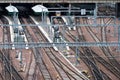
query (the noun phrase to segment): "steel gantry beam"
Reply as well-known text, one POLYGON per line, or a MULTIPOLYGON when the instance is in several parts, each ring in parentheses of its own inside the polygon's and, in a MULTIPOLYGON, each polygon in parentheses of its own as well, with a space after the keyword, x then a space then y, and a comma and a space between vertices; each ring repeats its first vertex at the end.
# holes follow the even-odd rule
POLYGON ((0 3, 97 3, 95 2, 100 3, 114 3, 112 2, 116 3, 120 2, 120 0, 0 0, 0 3))
MULTIPOLYGON (((4 48, 9 49, 14 47, 16 48, 20 48, 31 47, 29 48, 36 47, 46 47, 61 46, 68 46, 72 47, 83 46, 89 47, 94 46, 120 46, 120 39, 118 38, 119 39, 118 42, 70 42, 64 43, 66 42, 62 43, 50 43, 46 42, 48 43, 41 42, 35 43, 37 42, 26 43, 28 44, 24 43, 0 43, 0 48, 4 48)), ((74 17, 75 19, 75 17, 84 18, 88 18, 88 17, 92 18, 95 23, 93 24, 73 24, 75 25, 69 24, 53 24, 53 18, 58 17, 68 17, 66 16, 51 16, 51 24, 44 23, 34 24, 17 24, 15 23, 11 25, 7 24, 0 24, 0 26, 9 26, 7 27, 12 26, 30 26, 32 27, 35 26, 33 27, 38 26, 45 26, 43 27, 50 26, 57 26, 64 27, 72 25, 72 26, 87 27, 91 26, 92 27, 96 27, 100 26, 105 27, 109 26, 113 26, 117 27, 115 26, 120 26, 120 24, 114 24, 116 23, 108 24, 97 24, 96 21, 97 18, 104 18, 102 17, 106 18, 104 17, 108 18, 106 17, 111 18, 113 18, 113 20, 116 20, 116 17, 114 16, 97 16, 97 7, 98 9, 97 4, 96 2, 96 6, 95 10, 86 10, 86 12, 90 12, 90 11, 94 12, 94 15, 92 16, 83 16, 85 15, 81 16, 83 15, 79 16, 75 16, 69 15, 69 16, 70 17, 74 17)), ((60 12, 64 12, 66 11, 70 13, 73 12, 78 12, 82 11, 80 9, 76 10, 75 10, 71 8, 71 3, 68 8, 68 10, 60 10, 60 12)), ((118 30, 120 34, 120 29, 118 29, 118 30)), ((54 11, 48 11, 51 12, 56 12, 54 11)))
POLYGON ((88 47, 95 46, 93 47, 97 46, 95 47, 106 46, 120 46, 120 42, 71 42, 63 43, 65 42, 60 43, 56 43, 42 42, 28 42, 30 43, 25 44, 27 43, 0 43, 0 48, 10 49, 13 48, 13 47, 17 49, 18 48, 23 48, 30 47, 28 48, 39 47, 54 47, 54 46, 58 47, 59 45, 59 47, 68 46, 72 47, 81 46, 88 47))
MULTIPOLYGON (((103 23, 105 24, 100 24, 96 22, 97 18, 113 18, 113 21, 116 21, 116 16, 97 16, 95 13, 95 16, 69 16, 69 17, 80 18, 88 18, 88 17, 92 19, 94 22, 94 24, 88 24, 90 23, 86 24, 88 23, 84 24, 73 24, 74 25, 71 24, 53 24, 53 20, 52 22, 53 18, 63 17, 67 18, 68 16, 51 16, 51 24, 47 26, 61 26, 59 27, 64 26, 71 26, 72 25, 72 26, 85 27, 102 27, 113 26, 117 27, 116 26, 120 25, 120 24, 117 24, 113 23, 109 24, 103 23)), ((96 11, 95 9, 94 14, 96 11)), ((41 25, 42 25, 42 24, 41 23, 41 25)))
MULTIPOLYGON (((53 24, 53 20, 52 22, 53 18, 57 18, 58 16, 52 16, 51 19, 51 24, 44 23, 34 24, 11 24, 13 25, 7 24, 0 24, 0 26, 4 26, 2 27, 7 26, 9 27, 10 26, 29 26, 33 27, 38 26, 60 26, 61 27, 66 26, 70 26, 70 24, 53 24)), ((100 26, 104 27, 111 26, 116 26, 114 27, 119 26, 120 26, 120 24, 113 24, 115 23, 111 24, 100 24, 94 23, 96 24, 75 24, 72 26, 85 27, 95 27, 100 26)), ((116 20, 116 17, 114 16, 95 16, 97 17, 91 16, 68 16, 70 17, 74 17, 85 18, 89 18, 87 17, 92 18, 93 18, 93 22, 94 21, 98 18, 113 18, 113 20, 116 20)), ((61 17, 69 17, 67 16, 59 16, 61 17)))

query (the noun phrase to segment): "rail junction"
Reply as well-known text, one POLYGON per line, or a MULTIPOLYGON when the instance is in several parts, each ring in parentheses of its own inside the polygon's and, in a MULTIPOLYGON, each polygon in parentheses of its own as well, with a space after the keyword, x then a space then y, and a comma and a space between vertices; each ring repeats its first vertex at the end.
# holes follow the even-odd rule
POLYGON ((4 1, 0 0, 0 35, 1 33, 0 40, 0 80, 119 80, 120 78, 119 74, 120 74, 120 34, 120 5, 119 0, 90 0, 86 1, 80 0, 40 0, 8 0, 4 1))

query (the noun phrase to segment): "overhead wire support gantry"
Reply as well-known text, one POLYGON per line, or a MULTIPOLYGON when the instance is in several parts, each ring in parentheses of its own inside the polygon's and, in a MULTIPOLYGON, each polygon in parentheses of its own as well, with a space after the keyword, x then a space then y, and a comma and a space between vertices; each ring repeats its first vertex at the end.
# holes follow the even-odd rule
MULTIPOLYGON (((64 46, 68 46, 73 47, 80 46, 89 47, 93 46, 97 47, 102 46, 120 46, 120 42, 65 42, 67 43, 63 42, 58 42, 60 43, 56 42, 58 43, 54 42, 52 43, 46 42, 29 42, 27 45, 28 46, 30 47, 28 48, 39 47, 48 47, 59 46, 63 47, 64 46)), ((19 48, 25 48, 26 46, 26 43, 23 42, 19 43, 15 43, 16 42, 12 43, 0 43, 0 48, 2 48, 9 49, 13 47, 13 45, 14 43, 14 46, 16 49, 19 48)))
MULTIPOLYGON (((61 42, 57 43, 43 43, 39 42, 39 43, 34 42, 32 43, 28 43, 29 48, 30 47, 34 47, 32 46, 37 47, 52 47, 54 45, 59 46, 57 45, 64 46, 66 45, 71 46, 119 46, 120 41, 120 37, 118 35, 118 42, 105 42, 107 43, 99 42, 77 42, 77 45, 75 41, 75 43, 68 42, 70 43, 63 42, 65 43, 59 43, 61 42)), ((85 15, 75 16, 74 17, 87 18, 89 17, 94 19, 93 20, 96 22, 93 24, 74 24, 74 26, 81 27, 85 27, 89 26, 94 27, 100 26, 104 27, 109 26, 113 26, 117 27, 115 26, 120 26, 120 24, 114 24, 116 23, 108 24, 97 24, 96 21, 97 18, 101 18, 106 17, 113 18, 113 20, 116 20, 116 16, 98 16, 97 14, 98 6, 97 8, 98 3, 96 3, 96 6, 94 10, 90 10, 86 10, 86 12, 91 12, 91 11, 95 14, 93 16, 89 15, 87 15, 83 16, 85 15)), ((16 24, 16 23, 11 25, 9 24, 0 24, 0 25, 4 27, 5 26, 9 26, 7 27, 12 26, 46 26, 44 27, 49 26, 58 26, 62 27, 69 26, 69 24, 53 24, 52 22, 53 18, 60 17, 69 17, 65 16, 51 16, 51 24, 42 23, 36 24, 16 24)), ((15 48, 23 48, 27 45, 24 43, 16 43, 18 44, 14 43, 12 43, 2 44, 1 42, 0 47, 1 48, 10 48, 13 46, 10 44, 15 44, 15 48)), ((81 10, 77 8, 77 10, 73 10, 75 9, 71 8, 71 5, 70 4, 68 8, 66 8, 68 13, 70 14, 72 12, 81 11, 81 10)), ((120 34, 120 29, 118 29, 118 34, 120 34)), ((49 13, 52 12, 56 12, 54 11, 48 11, 49 13)), ((60 10, 61 12, 65 12, 64 10, 60 10)), ((71 17, 72 17, 74 16, 71 15, 68 16, 71 17)), ((16 18, 15 17, 14 15, 14 18, 15 19, 18 19, 16 18)), ((42 16, 43 18, 43 15, 42 16)))

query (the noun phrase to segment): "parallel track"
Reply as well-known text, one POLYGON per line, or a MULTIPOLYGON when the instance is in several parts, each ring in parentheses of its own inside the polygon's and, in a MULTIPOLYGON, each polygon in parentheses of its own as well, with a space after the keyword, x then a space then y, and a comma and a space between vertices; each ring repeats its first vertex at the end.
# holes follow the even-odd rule
POLYGON ((18 72, 14 67, 15 66, 11 65, 11 63, 6 56, 7 55, 4 55, 3 51, 0 51, 1 57, 1 59, 2 57, 5 64, 5 71, 7 71, 6 76, 7 74, 6 79, 13 80, 23 80, 23 79, 18 72))
MULTIPOLYGON (((88 59, 89 57, 89 64, 92 66, 90 66, 92 70, 92 72, 95 78, 95 80, 104 80, 104 78, 101 71, 99 69, 94 58, 92 54, 92 50, 90 48, 86 47, 81 47, 84 53, 87 57, 88 59)), ((79 42, 83 42, 86 41, 84 36, 83 35, 83 31, 81 30, 79 30, 78 26, 77 28, 78 38, 79 42), (80 33, 80 31, 81 31, 81 32, 80 33)), ((84 24, 84 21, 83 22, 84 24)))
MULTIPOLYGON (((107 68, 105 69, 107 69, 111 72, 116 76, 119 78, 119 71, 115 68, 109 63, 106 61, 101 57, 97 55, 94 51, 90 50, 90 51, 92 54, 92 56, 93 54, 95 58, 93 59, 95 59, 99 62, 104 66, 107 68), (99 57, 100 57, 100 58, 99 59, 99 57)), ((72 38, 73 42, 74 41, 76 40, 76 37, 69 32, 67 32, 68 36, 72 38)), ((80 55, 79 53, 81 60, 82 58, 85 63, 85 59, 84 61, 85 56, 84 55, 80 55), (82 56, 82 57, 81 58, 81 56, 82 56)), ((104 73, 102 71, 102 74, 105 79, 106 80, 106 79, 108 76, 107 75, 103 75, 104 73), (106 77, 105 78, 105 76, 106 76, 106 77)), ((79 35, 79 39, 80 37, 84 37, 85 36, 79 35)), ((89 58, 93 58, 90 54, 89 57, 89 58)), ((79 30, 78 28, 77 30, 79 30)), ((81 38, 80 40, 82 40, 81 38)), ((82 53, 81 51, 80 53, 82 53)))
MULTIPOLYGON (((5 73, 4 77, 5 75, 5 79, 14 80, 23 80, 23 78, 21 76, 12 64, 10 60, 9 51, 10 50, 2 49, 2 51, 0 51, 0 55, 1 59, 2 60, 4 64, 4 69, 5 73)), ((3 38, 3 42, 5 43, 6 42, 10 42, 10 33, 9 35, 10 32, 9 27, 3 26, 3 35, 4 33, 3 38)), ((8 23, 6 19, 2 17, 1 18, 2 22, 5 24, 7 24, 8 23)))
MULTIPOLYGON (((108 62, 106 61, 102 58, 102 60, 104 60, 105 61, 104 64, 106 66, 106 65, 110 67, 106 67, 106 68, 114 68, 112 70, 108 69, 120 79, 119 73, 120 74, 120 71, 119 71, 120 69, 119 69, 120 67, 119 67, 119 63, 118 62, 117 63, 113 56, 111 54, 109 50, 108 47, 101 47, 102 50, 102 49, 104 54, 107 56, 109 56, 108 58, 111 63, 108 62), (113 58, 112 60, 111 57, 113 58), (109 55, 111 55, 110 57, 109 55), (110 54, 108 55, 108 54, 110 54), (110 65, 112 65, 110 66, 110 65), (112 61, 113 60, 113 61, 112 61), (112 64, 111 64, 112 63, 112 64), (114 70, 113 70, 114 69, 114 70)), ((87 30, 90 33, 90 31, 94 34, 94 32, 91 29, 90 27, 86 27, 87 28, 87 30)), ((96 39, 97 38, 99 42, 99 39, 94 35, 96 38, 94 38, 92 34, 90 34, 93 37, 94 40, 97 41, 96 39)), ((111 22, 111 19, 108 20, 108 21, 106 22, 106 24, 109 24, 111 22), (109 20, 110 20, 110 21, 109 20)), ((96 57, 100 57, 98 55, 95 55, 95 52, 93 51, 94 54, 96 57)), ((87 24, 88 24, 88 22, 87 19, 83 20, 86 21, 87 24)), ((106 35, 104 35, 102 37, 106 38, 106 35)), ((104 30, 101 31, 106 32, 104 30)), ((96 58, 98 60, 99 58, 96 58)), ((105 40, 106 40, 106 39, 105 40)), ((100 61, 100 60, 99 60, 100 61)), ((102 64, 102 63, 101 63, 102 64)))
MULTIPOLYGON (((43 63, 38 66, 43 66, 41 65, 44 64, 44 68, 45 68, 47 69, 43 69, 40 67, 39 68, 41 72, 44 79, 45 80, 48 78, 49 75, 49 79, 53 79, 54 80, 54 77, 57 76, 55 77, 63 80, 66 79, 70 80, 72 79, 79 80, 83 78, 79 75, 81 74, 79 74, 73 70, 74 69, 68 66, 69 65, 64 64, 63 60, 61 60, 61 59, 56 57, 55 52, 53 52, 55 53, 51 52, 55 50, 52 48, 44 48, 46 49, 42 48, 34 48, 34 50, 36 53, 35 55, 37 56, 35 57, 37 61, 38 65, 39 63, 43 63), (54 72, 49 71, 52 69, 55 69, 54 72), (48 72, 44 74, 43 72, 45 71, 48 72), (55 73, 58 73, 55 75, 51 75, 55 73), (47 78, 45 78, 45 75, 47 75, 47 78), (47 62, 45 60, 46 58, 47 62), (48 64, 49 65, 49 69, 48 66, 48 64), (59 59, 59 61, 57 60, 59 59), (40 59, 42 60, 39 60, 40 59), (49 64, 48 63, 49 61, 49 64)), ((41 40, 45 42, 47 41, 47 40, 39 30, 37 26, 36 27, 32 27, 33 32, 34 34, 34 38, 32 35, 31 37, 34 42, 34 40, 37 41, 41 41, 41 40)), ((31 22, 29 23, 34 23, 30 21, 32 20, 28 21, 28 23, 31 22)))
MULTIPOLYGON (((90 68, 96 80, 104 80, 102 79, 102 75, 96 65, 95 65, 95 62, 92 62, 95 61, 92 58, 89 58, 89 56, 92 56, 92 55, 88 55, 88 52, 91 54, 89 49, 87 47, 82 47, 82 49, 84 53, 81 52, 80 49, 77 50, 79 51, 79 56, 84 56, 84 58, 81 57, 79 57, 82 58, 82 60, 86 63, 87 66, 89 66, 89 68, 90 68), (89 51, 87 52, 87 51, 89 51), (91 60, 92 59, 92 60, 91 60), (90 66, 89 65, 90 65, 90 66)), ((69 31, 67 31, 67 34, 70 34, 68 36, 71 37, 74 42, 76 40, 76 37, 70 33, 69 31)), ((85 39, 83 39, 83 36, 79 35, 79 42, 81 40, 84 41, 85 39), (81 39, 80 39, 81 38, 81 39)), ((76 49, 75 48, 70 48, 75 51, 76 49)), ((61 22, 63 22, 62 20, 61 22)), ((78 27, 77 30, 78 30, 78 27)))
MULTIPOLYGON (((34 48, 31 49, 34 54, 34 57, 36 61, 36 69, 38 66, 39 71, 42 73, 41 78, 41 79, 45 79, 44 74, 46 74, 46 76, 49 76, 46 78, 50 78, 49 75, 50 76, 48 72, 49 71, 46 71, 45 63, 43 63, 43 61, 40 56, 41 56, 38 51, 38 49, 34 48)), ((27 38, 28 42, 33 42, 34 40, 35 35, 34 34, 31 30, 33 29, 27 27, 30 27, 28 26, 23 26, 24 31, 27 38), (31 32, 30 33, 30 31, 31 31, 31 32)), ((26 23, 27 25, 27 20, 26 22, 25 18, 21 17, 20 18, 21 23, 26 23)), ((28 80, 28 78, 29 74, 26 74, 28 75, 26 79, 27 80, 28 80)), ((34 75, 36 75, 35 72, 34 75)), ((29 67, 30 69, 30 64, 29 67)), ((29 71, 27 72, 29 73, 29 71)), ((27 17, 28 17, 28 16, 27 15, 27 17)), ((33 77, 34 77, 34 76, 33 75, 33 77)))
MULTIPOLYGON (((112 54, 111 53, 108 47, 100 47, 103 51, 103 52, 109 60, 113 66, 115 66, 118 70, 119 72, 120 70, 120 66, 119 68, 120 65, 116 60, 112 54)), ((97 36, 93 35, 95 36, 91 35, 95 41, 99 41, 100 41, 97 36), (96 37, 96 38, 95 39, 95 37, 96 37), (96 39, 97 37, 97 40, 96 39)), ((103 34, 104 31, 105 33, 105 35, 102 35, 103 36, 101 37, 106 38, 107 35, 106 35, 106 31, 102 30, 102 34, 103 34)), ((90 32, 91 31, 94 35, 94 33, 90 27, 86 27, 88 28, 87 31, 90 32)), ((110 24, 111 20, 110 18, 105 24, 110 24)), ((87 25, 88 23, 88 21, 86 20, 87 25)), ((106 39, 104 40, 107 41, 106 39)), ((102 39, 102 41, 103 41, 103 40, 102 39)))

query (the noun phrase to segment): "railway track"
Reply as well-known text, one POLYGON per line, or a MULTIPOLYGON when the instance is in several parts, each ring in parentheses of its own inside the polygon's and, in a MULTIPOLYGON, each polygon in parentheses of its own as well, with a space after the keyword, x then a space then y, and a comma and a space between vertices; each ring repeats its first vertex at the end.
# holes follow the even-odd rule
POLYGON ((99 62, 107 68, 105 69, 109 69, 108 70, 119 78, 120 78, 119 73, 120 75, 120 72, 112 65, 105 60, 94 52, 92 52, 95 57, 94 58, 99 62))
MULTIPOLYGON (((0 75, 0 80, 4 80, 4 76, 1 74, 5 73, 3 71, 4 67, 3 62, 4 61, 0 60, 0 68, 1 66, 0 75)), ((1 34, 2 38, 3 36, 3 26, 0 26, 1 28, 1 32, 2 30, 1 34)), ((2 23, 2 21, 0 20, 1 25, 2 23)), ((1 43, 2 41, 3 43, 3 38, 0 40, 2 40, 1 43)))
MULTIPOLYGON (((29 80, 30 79, 30 80, 33 80, 35 78, 36 74, 35 74, 35 71, 36 69, 35 69, 37 65, 41 65, 37 63, 37 61, 35 63, 36 65, 33 66, 33 64, 31 63, 29 64, 29 68, 27 72, 26 80, 29 80), (33 70, 31 70, 32 68, 33 70), (33 71, 31 72, 31 71, 33 71)), ((33 39, 34 39, 35 35, 33 35, 33 32, 31 28, 29 28, 29 26, 22 26, 24 30, 24 32, 27 38, 28 42, 33 42, 34 40, 33 39), (29 32, 30 32, 30 33, 29 32)), ((32 57, 32 55, 34 55, 34 57, 35 59, 38 60, 36 59, 36 55, 35 54, 32 54, 32 53, 37 53, 37 51, 35 50, 35 48, 31 48, 31 52, 33 52, 31 53, 31 60, 30 61, 33 61, 34 64, 34 62, 32 57)), ((20 22, 23 23, 27 24, 27 21, 25 20, 25 18, 28 18, 28 16, 27 16, 23 18, 23 17, 20 16, 20 22)), ((41 58, 40 58, 41 59, 41 58)), ((42 65, 42 64, 41 64, 42 65)), ((41 78, 42 79, 42 78, 41 78)))
MULTIPOLYGON (((100 37, 96 36, 98 40, 102 42, 102 41, 105 42, 107 41, 107 36, 105 36, 107 33, 106 34, 107 30, 107 25, 111 24, 112 22, 113 24, 113 18, 107 18, 109 19, 103 18, 99 18, 98 21, 100 25, 103 25, 98 27, 100 27, 101 36, 100 37)), ((90 30, 92 31, 91 27, 90 30)), ((91 22, 90 24, 92 24, 91 22)))
MULTIPOLYGON (((47 56, 50 56, 51 59, 51 58, 54 64, 54 65, 60 66, 59 67, 56 67, 58 70, 60 72, 61 76, 65 76, 66 75, 66 77, 70 78, 70 79, 76 79, 79 80, 82 77, 70 67, 73 68, 66 65, 59 57, 59 56, 58 57, 56 56, 56 52, 53 49, 47 48, 47 51, 51 52, 49 53, 50 55, 47 56), (56 60, 58 60, 57 62, 56 60), (63 71, 61 72, 61 70, 63 71), (50 53, 51 53, 51 54, 50 53), (61 68, 61 69, 60 69, 61 68), (77 75, 77 76, 76 76, 77 75)), ((66 79, 67 79, 67 78, 66 79)))
POLYGON ((105 73, 101 70, 103 76, 105 80, 111 80, 110 76, 109 78, 108 75, 105 74, 107 73, 105 73))
MULTIPOLYGON (((21 76, 12 64, 11 60, 10 59, 9 50, 8 49, 6 50, 7 49, 2 49, 0 52, 0 58, 3 62, 4 68, 3 72, 4 71, 3 77, 4 75, 3 79, 4 78, 3 80, 8 80, 6 79, 13 80, 23 80, 23 78, 21 76)), ((6 43, 11 42, 10 37, 10 33, 9 35, 10 32, 9 27, 3 26, 3 43, 6 43)), ((1 16, 1 21, 2 19, 3 24, 7 24, 8 23, 6 19, 1 16)))
MULTIPOLYGON (((92 55, 90 49, 86 47, 82 47, 82 49, 84 53, 81 52, 80 49, 78 49, 79 53, 80 51, 79 56, 85 56, 83 57, 85 58, 79 57, 82 58, 83 61, 88 65, 92 72, 95 78, 95 80, 103 80, 102 74, 100 72, 97 66, 96 65, 96 64, 93 58, 88 58, 93 56, 92 55), (89 53, 91 54, 88 54, 89 53), (93 61, 94 61, 94 62, 93 63, 93 61)), ((73 35, 68 31, 67 32, 68 36, 70 36, 74 42, 76 39, 77 38, 73 35)), ((84 41, 86 40, 82 38, 85 37, 80 35, 78 36, 79 40, 77 41, 84 41)), ((75 52, 75 48, 71 48, 74 50, 75 52)), ((63 22, 62 20, 61 22, 63 22)), ((78 28, 77 29, 78 31, 78 28)))
POLYGON ((6 79, 13 80, 23 80, 23 78, 21 76, 11 63, 6 56, 7 55, 4 55, 3 51, 0 51, 0 56, 4 62, 4 67, 6 72, 5 73, 5 79, 3 80, 8 80, 6 79))
MULTIPOLYGON (((109 59, 110 63, 118 69, 118 71, 120 71, 120 67, 119 68, 120 64, 116 60, 114 57, 111 53, 108 47, 100 47, 102 49, 103 52, 106 56, 109 59)), ((90 27, 88 27, 89 29, 87 29, 90 33, 92 32, 91 36, 93 37, 94 40, 95 40, 96 42, 100 42, 100 40, 94 35, 94 32, 90 29, 90 27), (93 35, 92 34, 93 34, 93 35), (95 37, 96 37, 96 38, 95 37)), ((102 35, 103 36, 103 38, 106 38, 106 34, 102 35)), ((110 23, 110 21, 106 22, 106 24, 109 24, 110 23)), ((105 32, 103 29, 102 34, 105 32)), ((86 22, 88 24, 87 19, 86 22)), ((105 39, 106 42, 106 39, 105 39)), ((111 20, 111 19, 110 19, 111 20)), ((103 40, 102 40, 103 41, 103 40)))
MULTIPOLYGON (((105 61, 101 56, 99 60, 99 57, 95 52, 91 50, 89 51, 92 51, 92 55, 93 55, 95 60, 99 62, 104 66, 105 66, 107 70, 108 70, 112 73, 117 77, 119 78, 119 71, 112 65, 106 61, 105 61)), ((67 35, 71 37, 74 42, 76 39, 76 37, 70 33, 66 33, 69 34, 67 35)), ((85 59, 84 61, 85 56, 83 55, 78 54, 81 56, 80 58, 84 60, 83 61, 85 62, 85 59), (84 57, 84 58, 83 58, 82 57, 84 57)), ((102 72, 103 77, 104 76, 105 80, 108 80, 106 78, 108 78, 107 74, 105 78, 105 76, 106 75, 102 72), (104 75, 103 75, 103 74, 104 74, 104 75)), ((90 54, 89 57, 89 58, 93 58, 90 54)), ((82 36, 80 37, 85 37, 81 35, 78 37, 82 36)), ((81 29, 76 29, 79 30, 81 29)), ((79 31, 82 32, 80 34, 83 32, 79 31)), ((82 40, 82 39, 81 38, 81 40, 82 40)), ((80 53, 81 53, 81 52, 80 51, 80 53)))
MULTIPOLYGON (((107 66, 109 66, 110 68, 114 68, 111 70, 109 69, 112 73, 115 74, 117 77, 120 78, 118 75, 120 74, 120 71, 119 71, 120 69, 119 69, 120 68, 119 66, 119 63, 117 63, 113 56, 111 54, 109 50, 107 47, 101 47, 101 48, 104 54, 105 54, 106 56, 110 56, 108 58, 111 63, 108 62, 103 59, 101 59, 105 61, 104 64, 106 66, 107 63, 107 66), (112 57, 113 59, 110 59, 112 57), (114 71, 112 71, 114 69, 114 71), (112 61, 112 60, 114 60, 112 61), (111 64, 111 63, 113 63, 111 64), (112 65, 110 66, 110 65, 112 65), (115 65, 117 65, 115 66, 115 65), (116 68, 116 67, 118 67, 116 68)), ((95 34, 92 32, 92 34, 90 34, 97 43, 100 40, 94 35, 96 38, 94 38, 92 34, 95 34), (96 39, 97 39, 97 40, 96 39)), ((87 27, 87 30, 89 33, 91 33, 90 31, 93 31, 90 29, 90 27, 87 27), (88 29, 89 28, 89 29, 88 29), (90 29, 90 30, 89 29, 90 29)), ((106 24, 109 24, 110 23, 110 21, 107 21, 107 23, 106 24)), ((94 54, 96 57, 99 57, 99 56, 95 55, 95 53, 94 54)), ((85 20, 87 24, 88 24, 87 20, 85 20)), ((106 38, 106 36, 104 35, 104 38, 106 38)), ((104 30, 101 31, 106 32, 104 30)), ((102 61, 101 64, 102 64, 102 61)), ((111 19, 110 19, 111 20, 111 19)), ((97 58, 96 58, 97 59, 97 58)), ((107 67, 108 68, 108 67, 107 67)))
MULTIPOLYGON (((55 51, 53 56, 53 52, 50 50, 53 50, 53 48, 46 48, 48 49, 44 48, 46 49, 42 48, 34 48, 34 52, 36 53, 34 53, 37 63, 36 61, 37 65, 41 66, 39 68, 39 69, 42 75, 44 80, 49 79, 56 80, 57 78, 60 79, 64 80, 64 79, 68 80, 66 79, 70 80, 73 79, 77 80, 81 80, 82 78, 80 74, 74 71, 72 67, 70 67, 64 63, 64 61, 59 58, 56 58, 56 53, 55 51), (49 64, 49 68, 48 66, 49 64), (43 69, 42 67, 43 65, 43 69)), ((36 41, 42 41, 46 42, 47 40, 39 30, 37 26, 36 27, 32 27, 32 31, 30 32, 31 33, 27 32, 33 36, 30 37, 34 39, 31 40, 36 41)), ((33 23, 32 20, 31 22, 29 18, 28 23, 33 23)), ((60 57, 60 54, 57 56, 60 57)))
POLYGON ((0 80, 4 80, 4 78, 2 74, 0 72, 0 80))
MULTIPOLYGON (((103 51, 107 53, 110 54, 108 55, 106 54, 106 56, 108 56, 108 58, 112 65, 112 64, 117 67, 120 72, 120 67, 119 67, 120 65, 119 62, 117 62, 117 60, 114 57, 110 51, 109 47, 105 47, 103 48, 103 51), (111 55, 109 56, 109 55, 111 55), (109 58, 109 57, 111 57, 109 58)), ((103 38, 106 38, 104 40, 101 40, 107 42, 107 34, 106 34, 106 30, 103 31, 101 31, 102 34, 105 33, 104 35, 102 35, 103 38)), ((111 18, 105 24, 110 24, 111 21, 113 20, 111 18)))
MULTIPOLYGON (((57 58, 56 55, 57 52, 54 51, 53 48, 44 48, 44 50, 47 54, 51 60, 52 59, 53 62, 55 62, 54 65, 57 65, 55 66, 56 68, 58 68, 57 70, 61 76, 61 75, 62 79, 65 79, 66 80, 66 79, 77 79, 77 80, 81 78, 82 78, 78 73, 72 70, 73 68, 66 65, 65 64, 60 58, 58 58, 59 57, 59 54, 57 58), (59 67, 62 68, 59 70, 59 67), (66 78, 63 77, 66 75, 66 78), (56 66, 58 66, 58 67, 56 67, 56 66), (69 70, 69 69, 71 69, 69 70), (63 71, 61 72, 61 71, 63 71), (59 61, 58 61, 59 60, 59 61), (55 63, 56 63, 56 64, 55 63), (67 68, 68 68, 68 69, 67 68), (77 76, 76 76, 77 75, 77 76), (68 77, 68 78, 67 78, 68 77)), ((46 39, 43 37, 44 41, 46 41, 46 39)), ((43 36, 43 35, 40 35, 43 36)))
MULTIPOLYGON (((93 68, 93 71, 92 71, 94 75, 95 79, 96 80, 105 80, 105 79, 102 72, 101 71, 98 67, 95 60, 94 56, 92 54, 92 49, 91 49, 88 47, 81 47, 84 53, 89 59, 89 61, 92 61, 88 63, 92 66, 90 67, 93 68), (92 63, 91 64, 91 62, 92 62, 92 63), (99 76, 98 77, 98 75, 99 75, 99 76)), ((83 31, 79 28, 77 27, 78 38, 79 42, 83 42, 86 41, 85 37, 83 35, 83 31), (79 31, 79 29, 80 29, 80 30, 79 31)), ((79 22, 80 22, 80 21, 79 20, 79 22)), ((84 21, 83 20, 83 22, 84 22, 84 21)), ((106 76, 107 76, 107 75, 106 74, 106 76)))

